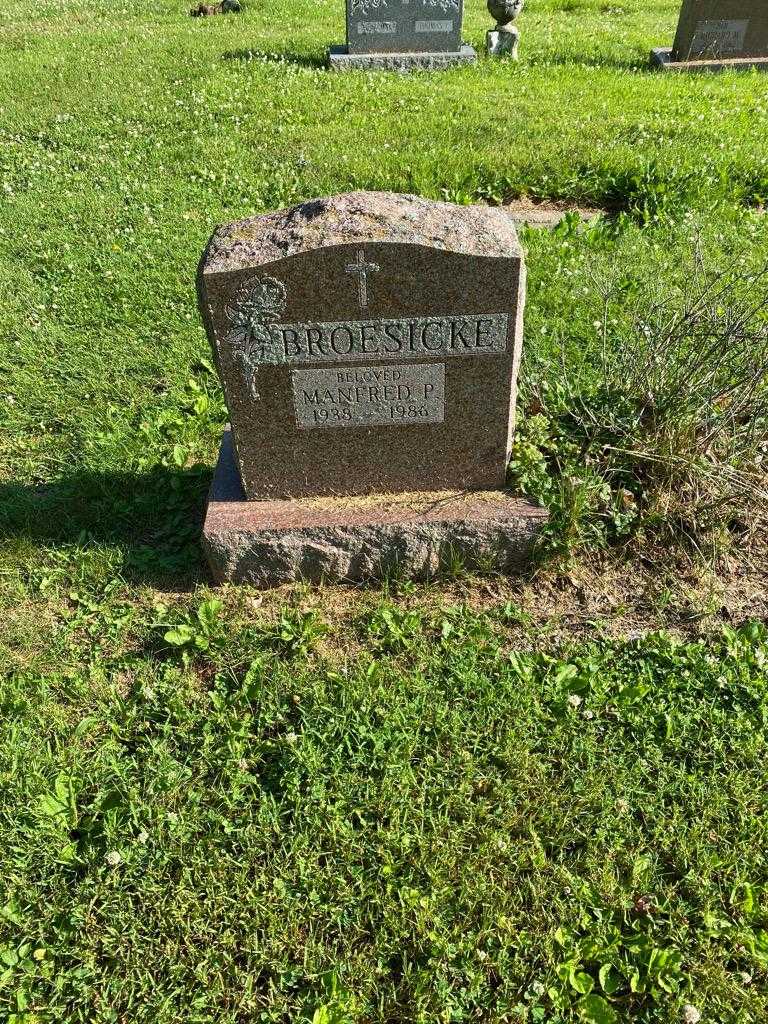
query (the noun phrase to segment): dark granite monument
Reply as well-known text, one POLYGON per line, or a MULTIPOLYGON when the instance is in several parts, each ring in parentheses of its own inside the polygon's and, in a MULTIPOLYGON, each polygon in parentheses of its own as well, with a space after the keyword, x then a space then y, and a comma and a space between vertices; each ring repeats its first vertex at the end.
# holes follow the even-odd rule
POLYGON ((330 48, 329 65, 332 70, 344 70, 352 68, 396 70, 431 69, 475 61, 476 54, 473 48, 463 43, 461 37, 462 28, 463 0, 346 0, 347 45, 330 48))
POLYGON ((763 0, 683 0, 679 21, 673 47, 653 49, 651 56, 651 63, 664 70, 693 71, 714 71, 729 68, 755 68, 768 71, 768 4, 763 0))
POLYGON ((521 349, 525 270, 513 222, 502 209, 454 205, 387 193, 356 193, 310 201, 294 208, 223 226, 213 234, 198 271, 200 306, 223 383, 231 424, 221 450, 204 529, 204 542, 215 577, 269 584, 299 577, 360 579, 396 566, 417 576, 436 572, 449 546, 473 562, 490 557, 507 569, 525 562, 545 512, 503 492, 513 430, 516 384, 521 349))

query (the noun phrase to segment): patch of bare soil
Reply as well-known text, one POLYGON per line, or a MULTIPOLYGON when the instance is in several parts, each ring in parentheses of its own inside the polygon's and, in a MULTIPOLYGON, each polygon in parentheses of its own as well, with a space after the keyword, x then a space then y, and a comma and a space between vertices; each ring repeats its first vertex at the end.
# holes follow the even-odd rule
POLYGON ((519 224, 525 224, 531 227, 539 227, 552 228, 556 226, 570 213, 576 213, 584 221, 588 222, 604 215, 608 215, 609 211, 601 208, 577 205, 564 202, 536 201, 529 198, 518 198, 505 203, 502 208, 519 224))
MULTIPOLYGON (((191 613, 206 596, 216 595, 225 603, 224 618, 234 631, 244 623, 274 623, 286 607, 315 611, 330 628, 320 641, 320 652, 339 666, 367 649, 366 630, 357 626, 385 599, 400 608, 420 611, 427 629, 436 628, 446 611, 459 605, 478 612, 497 612, 495 619, 507 650, 556 652, 590 640, 624 640, 662 630, 689 641, 719 633, 725 625, 737 626, 749 620, 768 621, 768 542, 764 539, 744 549, 706 562, 664 549, 636 551, 632 557, 615 551, 581 559, 566 570, 547 567, 523 577, 480 575, 387 587, 372 583, 366 586, 293 584, 266 591, 246 586, 226 586, 213 590, 203 577, 189 591, 141 587, 135 598, 138 621, 167 621, 160 605, 173 608, 172 621, 185 606, 191 613)), ((61 597, 38 595, 38 599, 24 606, 0 642, 0 652, 9 667, 21 670, 45 671, 54 667, 45 638, 50 638, 62 627, 61 597)), ((129 649, 135 640, 125 637, 129 649)))
MULTIPOLYGON (((692 641, 720 631, 724 625, 737 625, 752 619, 768 621, 768 545, 752 545, 749 550, 719 556, 709 564, 700 556, 695 558, 662 549, 628 559, 626 554, 608 553, 580 560, 567 570, 543 569, 528 577, 478 576, 409 585, 388 595, 395 604, 422 611, 427 618, 451 606, 462 605, 480 612, 513 605, 506 630, 511 648, 522 650, 554 650, 591 639, 629 639, 662 630, 692 641)), ((382 601, 382 586, 329 585, 318 587, 290 585, 266 592, 234 587, 224 592, 241 614, 255 613, 270 619, 287 604, 316 610, 331 627, 324 646, 329 655, 353 656, 363 646, 351 624, 382 601)))

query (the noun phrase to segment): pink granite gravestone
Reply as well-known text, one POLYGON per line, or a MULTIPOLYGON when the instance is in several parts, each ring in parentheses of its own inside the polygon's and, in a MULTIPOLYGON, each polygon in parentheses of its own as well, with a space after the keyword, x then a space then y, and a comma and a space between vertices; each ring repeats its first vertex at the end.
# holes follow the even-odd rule
POLYGON ((201 309, 223 383, 232 426, 223 446, 203 538, 216 577, 270 584, 301 576, 358 579, 394 566, 421 576, 433 572, 452 543, 473 558, 493 554, 504 567, 525 561, 545 513, 502 492, 512 437, 521 342, 525 276, 523 257, 512 221, 501 209, 459 206, 390 193, 354 193, 310 201, 297 207, 218 228, 200 264, 198 283, 201 309))

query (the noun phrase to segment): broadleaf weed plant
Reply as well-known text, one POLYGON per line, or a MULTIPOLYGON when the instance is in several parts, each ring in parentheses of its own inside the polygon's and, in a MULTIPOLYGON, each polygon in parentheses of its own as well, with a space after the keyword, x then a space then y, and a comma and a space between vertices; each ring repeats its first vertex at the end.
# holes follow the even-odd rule
POLYGON ((683 284, 669 285, 660 273, 655 289, 626 290, 621 281, 595 283, 603 306, 594 325, 599 337, 599 354, 576 370, 540 360, 529 368, 527 403, 515 442, 510 468, 513 484, 551 509, 550 545, 561 552, 627 539, 641 530, 698 545, 712 531, 748 532, 768 510, 768 487, 765 468, 768 451, 768 265, 757 269, 708 267, 699 250, 693 251, 683 284))

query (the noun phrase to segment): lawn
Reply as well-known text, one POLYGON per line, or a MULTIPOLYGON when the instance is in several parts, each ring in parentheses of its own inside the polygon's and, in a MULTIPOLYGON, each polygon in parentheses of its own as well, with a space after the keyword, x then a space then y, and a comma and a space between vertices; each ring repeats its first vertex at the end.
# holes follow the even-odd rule
MULTIPOLYGON (((707 524, 687 476, 678 506, 670 499, 682 476, 640 473, 636 456, 605 456, 620 433, 637 325, 681 305, 696 275, 733 282, 712 315, 736 309, 768 261, 768 78, 755 73, 668 77, 646 69, 650 47, 671 43, 678 3, 530 0, 519 20, 522 58, 429 74, 328 75, 321 66, 327 46, 344 38, 342 2, 249 0, 243 15, 191 20, 187 5, 163 0, 9 0, 0 11, 0 607, 5 621, 0 640, 0 1019, 12 1022, 497 1022, 676 1022, 691 1003, 708 1023, 752 1024, 768 1014, 768 890, 765 773, 768 696, 765 554, 746 543, 757 522, 740 510, 707 524), (409 191, 459 202, 501 202, 517 197, 596 205, 609 214, 594 226, 524 231, 529 275, 521 433, 510 481, 553 507, 549 557, 528 581, 470 578, 352 590, 295 586, 266 596, 244 588, 210 590, 198 547, 201 512, 226 411, 195 305, 195 265, 215 224, 352 187, 409 191)), ((765 306, 757 305, 746 330, 732 331, 720 372, 736 382, 765 342, 765 306)), ((465 13, 466 39, 480 49, 490 18, 475 0, 465 13)), ((766 451, 766 421, 750 407, 750 437, 766 451)), ((666 422, 688 411, 669 402, 666 422)))

